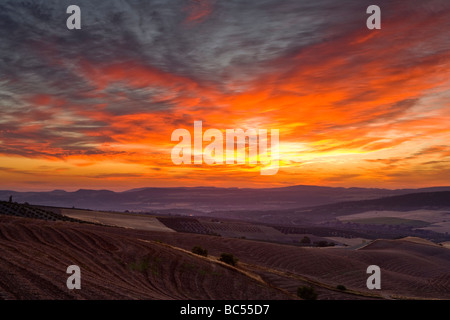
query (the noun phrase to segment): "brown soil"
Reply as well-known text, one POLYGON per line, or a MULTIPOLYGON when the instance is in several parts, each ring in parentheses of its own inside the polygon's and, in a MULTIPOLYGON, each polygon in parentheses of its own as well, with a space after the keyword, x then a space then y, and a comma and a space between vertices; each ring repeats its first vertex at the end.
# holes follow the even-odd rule
POLYGON ((257 278, 253 278, 230 267, 154 241, 140 239, 140 234, 124 233, 121 228, 97 226, 66 222, 51 222, 29 219, 0 216, 0 299, 290 299, 284 292, 267 285, 257 278), (65 282, 69 276, 66 272, 68 265, 78 265, 81 269, 81 290, 68 290, 65 282))
POLYGON ((248 268, 254 272, 260 274, 264 280, 295 295, 299 283, 307 283, 312 284, 324 292, 318 299, 349 299, 379 297, 383 298, 422 299, 450 299, 450 249, 426 243, 420 243, 416 240, 378 240, 360 250, 353 250, 337 248, 308 248, 246 240, 200 235, 176 233, 149 233, 147 237, 187 249, 191 248, 196 245, 202 244, 213 255, 218 255, 222 252, 231 252, 240 259, 242 268, 248 268), (369 290, 366 286, 366 281, 369 276, 366 272, 368 265, 378 265, 381 269, 381 290, 369 290), (344 293, 334 289, 340 284, 345 286, 348 290, 344 293))
POLYGON ((319 299, 410 299, 450 299, 450 249, 408 239, 396 240, 378 240, 358 250, 335 248, 307 248, 256 241, 205 235, 138 230, 64 222, 52 222, 0 216, 0 298, 8 299, 289 299, 294 298, 298 286, 308 284, 314 286, 319 294, 319 299), (82 272, 82 289, 70 291, 66 287, 66 267, 72 264, 80 265, 82 272), (367 267, 373 264, 381 268, 381 290, 367 290, 367 267), (233 253, 240 260, 236 269, 217 262, 217 258, 223 252, 233 253), (192 255, 189 250, 198 245, 208 250, 209 258, 192 255), (336 289, 336 285, 343 285, 348 289, 342 292, 336 289))

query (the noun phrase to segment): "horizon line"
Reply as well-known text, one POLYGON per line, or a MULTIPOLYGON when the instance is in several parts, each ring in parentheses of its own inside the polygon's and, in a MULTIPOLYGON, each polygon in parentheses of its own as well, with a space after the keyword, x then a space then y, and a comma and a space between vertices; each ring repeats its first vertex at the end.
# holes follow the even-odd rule
POLYGON ((237 189, 241 190, 250 189, 256 190, 269 189, 279 189, 297 187, 313 187, 322 188, 345 189, 368 189, 389 190, 393 191, 398 190, 414 190, 425 189, 446 188, 450 188, 450 185, 440 185, 428 187, 415 187, 393 188, 371 187, 357 187, 359 186, 345 187, 328 186, 320 185, 311 185, 299 184, 297 185, 293 185, 278 187, 226 187, 204 186, 185 186, 163 187, 142 187, 127 189, 121 191, 117 190, 100 188, 102 189, 96 189, 80 188, 75 190, 69 191, 63 189, 41 190, 23 190, 21 191, 9 189, 0 189, 0 192, 6 192, 27 193, 29 192, 42 193, 60 191, 62 192, 73 193, 81 191, 108 191, 116 193, 120 193, 148 189, 198 189, 202 188, 209 189, 237 189))

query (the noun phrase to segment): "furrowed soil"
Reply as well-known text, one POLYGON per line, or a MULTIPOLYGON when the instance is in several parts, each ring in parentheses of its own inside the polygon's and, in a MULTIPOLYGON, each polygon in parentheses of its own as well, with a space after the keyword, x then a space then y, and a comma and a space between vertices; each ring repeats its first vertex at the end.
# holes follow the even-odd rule
POLYGON ((287 299, 292 298, 281 291, 266 284, 260 279, 251 277, 233 268, 218 262, 200 257, 176 248, 147 239, 142 239, 141 234, 126 233, 120 228, 97 226, 65 222, 49 222, 31 219, 0 216, 0 299, 264 299, 287 299), (66 284, 67 277, 66 270, 69 265, 78 265, 81 270, 81 290, 68 290, 66 284))
POLYGON ((66 222, 51 222, 22 218, 0 216, 0 298, 5 299, 254 299, 262 300, 295 299, 297 288, 302 285, 313 285, 321 299, 450 299, 450 249, 418 239, 390 240, 377 240, 357 250, 340 248, 311 248, 216 236, 171 232, 140 230, 66 222), (66 268, 70 265, 77 265, 81 267, 82 290, 68 290, 66 286, 66 268), (368 265, 378 265, 381 269, 381 290, 370 290, 366 288, 367 272, 368 265), (222 252, 231 253, 240 260, 235 268, 217 260, 222 252), (195 245, 208 250, 208 257, 197 256, 190 252, 195 245), (346 290, 337 289, 338 284, 345 286, 346 290))

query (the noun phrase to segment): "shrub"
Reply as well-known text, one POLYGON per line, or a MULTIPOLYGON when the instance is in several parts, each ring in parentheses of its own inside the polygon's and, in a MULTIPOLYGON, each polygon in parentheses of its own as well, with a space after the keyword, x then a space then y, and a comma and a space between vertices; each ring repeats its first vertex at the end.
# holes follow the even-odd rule
POLYGON ((333 246, 337 245, 333 242, 329 242, 322 240, 323 241, 318 241, 314 242, 314 246, 315 245, 318 247, 322 247, 333 246))
POLYGON ((302 286, 297 289, 297 295, 301 298, 305 300, 316 300, 318 296, 317 292, 315 291, 314 287, 310 286, 302 286))
POLYGON ((322 241, 324 240, 315 242, 315 245, 319 247, 325 247, 329 244, 328 243, 327 241, 322 241))
POLYGON ((311 242, 310 238, 306 236, 304 236, 302 240, 301 239, 300 243, 305 244, 310 244, 311 242))
POLYGON ((348 289, 343 285, 337 285, 336 289, 337 288, 339 290, 344 291, 348 289))
POLYGON ((235 266, 237 264, 238 260, 233 254, 227 253, 222 253, 219 260, 230 265, 235 266))
POLYGON ((203 248, 199 246, 195 246, 192 248, 192 252, 195 254, 207 257, 208 256, 208 252, 207 249, 203 249, 203 248))

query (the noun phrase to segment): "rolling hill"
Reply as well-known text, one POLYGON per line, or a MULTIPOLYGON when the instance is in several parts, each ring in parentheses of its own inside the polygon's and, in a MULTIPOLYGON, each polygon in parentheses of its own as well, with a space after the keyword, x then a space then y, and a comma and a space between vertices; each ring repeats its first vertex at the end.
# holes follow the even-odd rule
POLYGON ((257 221, 271 223, 281 223, 291 225, 314 224, 322 223, 329 220, 333 220, 338 217, 358 213, 369 211, 387 211, 391 210, 402 211, 409 211, 421 209, 438 210, 444 209, 450 211, 450 191, 436 191, 432 192, 419 192, 401 195, 377 198, 377 199, 350 201, 341 201, 334 203, 300 208, 277 210, 249 210, 243 211, 239 210, 231 211, 217 211, 208 213, 209 216, 224 217, 257 221))
POLYGON ((292 297, 281 290, 267 284, 257 277, 252 277, 239 270, 218 261, 197 256, 187 251, 143 237, 143 234, 124 233, 122 229, 66 222, 51 222, 42 220, 0 216, 0 299, 165 299, 237 299, 241 300, 256 299, 291 299, 292 297), (66 286, 67 275, 66 270, 69 265, 80 265, 82 286, 81 290, 68 290, 66 286))
POLYGON ((376 240, 359 249, 333 248, 310 248, 281 244, 200 234, 162 231, 153 231, 61 221, 52 221, 0 215, 0 298, 5 299, 218 299, 260 300, 296 299, 296 289, 303 285, 313 285, 322 299, 450 299, 450 249, 416 238, 408 238, 396 240, 376 240), (82 271, 82 290, 69 291, 65 286, 67 265, 79 265, 82 271), (373 264, 380 266, 382 273, 382 291, 373 291, 366 289, 367 267, 373 264), (237 268, 226 265, 216 259, 223 252, 233 253, 239 260, 237 268), (190 249, 199 245, 208 250, 208 258, 191 254, 190 249), (345 285, 345 291, 337 289, 337 285, 345 285))

